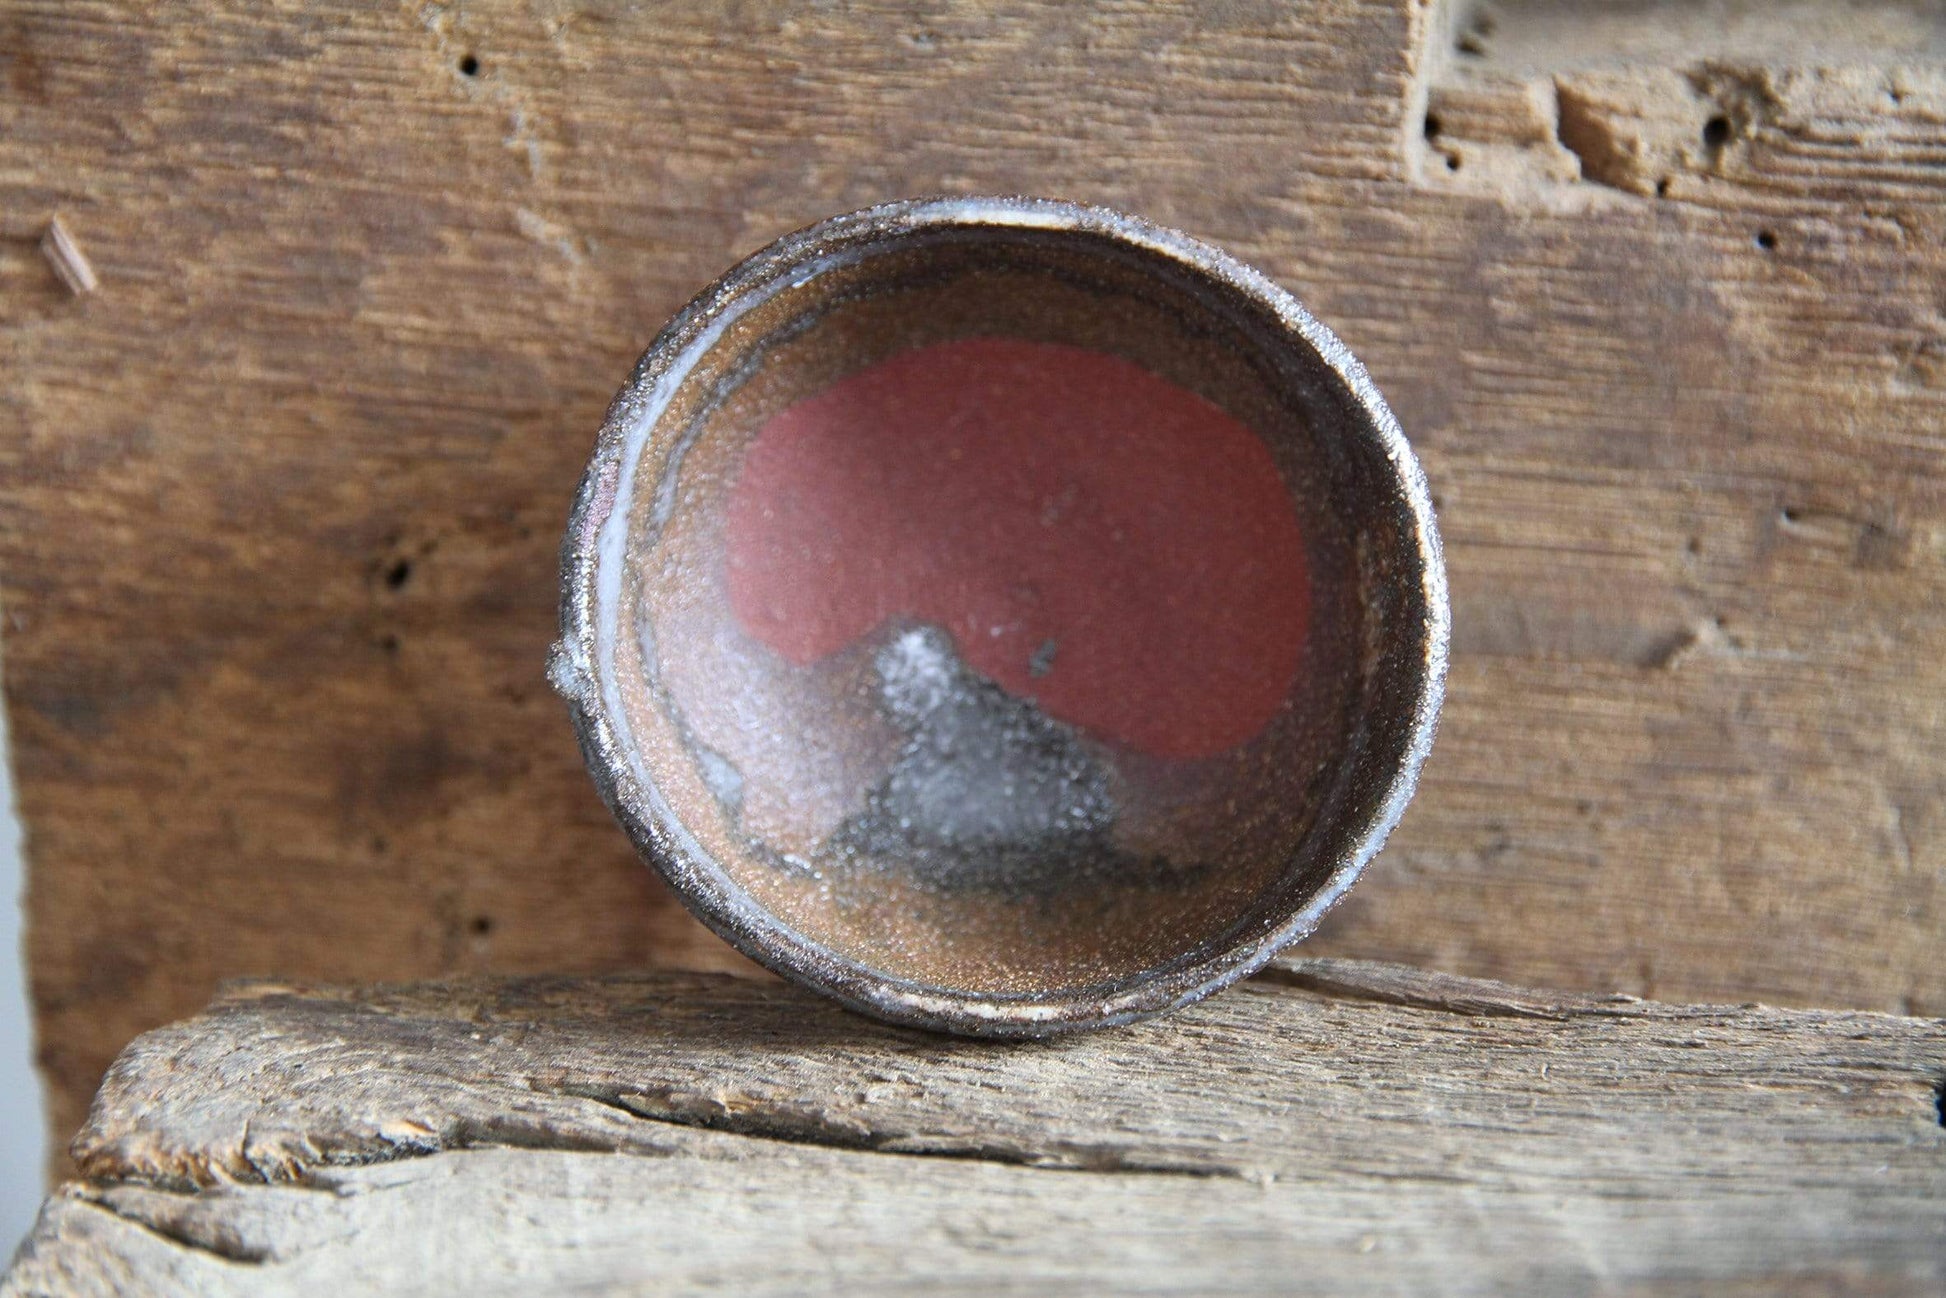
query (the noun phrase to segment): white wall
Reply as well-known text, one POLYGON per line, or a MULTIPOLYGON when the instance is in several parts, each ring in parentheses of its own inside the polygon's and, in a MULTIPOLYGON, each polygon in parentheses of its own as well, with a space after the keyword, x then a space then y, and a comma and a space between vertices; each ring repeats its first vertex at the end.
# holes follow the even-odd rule
POLYGON ((0 708, 0 1270, 30 1225, 43 1193, 42 1179, 46 1158, 41 1088, 32 1060, 21 946, 20 898, 23 882, 21 840, 14 808, 10 758, 7 751, 4 710, 0 708))

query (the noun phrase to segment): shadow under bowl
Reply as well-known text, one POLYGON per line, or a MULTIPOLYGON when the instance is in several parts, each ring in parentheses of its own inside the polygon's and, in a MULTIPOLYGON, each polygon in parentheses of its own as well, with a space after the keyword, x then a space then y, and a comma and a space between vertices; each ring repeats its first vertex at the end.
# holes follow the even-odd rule
POLYGON ((1365 369, 1284 291, 1208 244, 1112 211, 1045 199, 915 199, 820 222, 747 259, 683 310, 649 349, 609 412, 564 542, 563 639, 551 664, 598 787, 645 857, 710 928, 769 968, 892 1021, 982 1035, 1035 1035, 1122 1022, 1182 1005, 1246 974, 1313 928, 1375 853, 1410 798, 1441 702, 1449 632, 1445 579, 1425 480, 1365 369))

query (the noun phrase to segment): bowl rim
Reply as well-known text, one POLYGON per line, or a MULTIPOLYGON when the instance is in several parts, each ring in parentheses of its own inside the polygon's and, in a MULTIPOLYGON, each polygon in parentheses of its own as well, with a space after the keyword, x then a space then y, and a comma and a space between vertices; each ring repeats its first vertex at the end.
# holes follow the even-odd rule
POLYGON ((881 1020, 968 1035, 1031 1037, 1135 1021, 1189 1004, 1260 969, 1282 948, 1309 935, 1360 875, 1402 817, 1434 738, 1445 685, 1450 643, 1450 608, 1441 548, 1426 476, 1368 372, 1337 336, 1266 275, 1203 240, 1126 213, 1075 201, 1021 196, 949 196, 891 201, 819 221, 784 236, 738 263, 681 309, 656 336, 609 407, 573 504, 561 554, 561 638, 549 656, 548 679, 567 702, 588 769, 601 795, 645 859, 708 928, 761 965, 881 1020), (786 282, 805 283, 823 267, 880 245, 932 230, 1042 231, 1090 236, 1161 257, 1268 310, 1289 339, 1310 349, 1339 380, 1367 425, 1404 504, 1406 548, 1414 552, 1424 616, 1417 630, 1412 698, 1394 704, 1411 711, 1402 754, 1378 798, 1341 834, 1345 841, 1322 885, 1276 927, 1190 961, 1167 964, 1106 992, 988 993, 930 986, 876 971, 800 933, 748 895, 691 835, 625 737, 617 683, 603 677, 604 647, 616 634, 634 474, 661 413, 697 361, 741 315, 786 282))

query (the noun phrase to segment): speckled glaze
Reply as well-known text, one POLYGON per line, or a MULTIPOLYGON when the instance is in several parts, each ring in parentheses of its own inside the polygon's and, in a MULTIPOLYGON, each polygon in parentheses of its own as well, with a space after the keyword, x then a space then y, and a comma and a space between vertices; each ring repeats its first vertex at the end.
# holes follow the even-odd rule
MULTIPOLYGON (((548 672, 570 709, 594 782, 641 852, 705 924, 756 961, 866 1013, 899 1023, 984 1036, 1034 1036, 1128 1022, 1192 1002, 1262 966, 1278 949, 1309 934, 1365 867, 1401 816, 1433 738, 1448 663, 1449 612, 1444 570, 1426 483, 1406 440, 1360 362, 1290 296, 1261 274, 1189 236, 1113 211, 1053 200, 1004 197, 919 199, 873 207, 792 233, 737 266, 680 312, 651 346, 610 408, 573 510, 563 549, 562 635, 548 672), (742 861, 726 859, 692 772, 681 770, 668 740, 639 733, 644 693, 654 693, 632 642, 655 643, 637 573, 643 534, 661 529, 679 503, 682 463, 712 410, 763 361, 765 331, 787 332, 816 313, 827 280, 835 303, 869 297, 876 266, 923 264, 928 248, 949 248, 954 266, 977 265, 982 252, 1048 266, 1110 264, 1121 281, 1148 275, 1223 327, 1198 336, 1247 338, 1257 366, 1328 488, 1329 541, 1345 558, 1324 583, 1356 624, 1329 680, 1344 713, 1327 758, 1287 773, 1291 848, 1269 869, 1213 881, 1206 872, 1167 886, 1198 897, 1227 885, 1216 926, 1115 946, 1120 902, 1101 901, 1098 966, 1062 955, 1089 976, 1052 976, 1030 928, 1010 920, 968 925, 949 950, 919 950, 939 921, 909 925, 900 962, 845 937, 853 930, 791 922, 742 861), (722 356, 749 357, 726 378, 722 356)), ((1007 883, 986 894, 952 899, 962 917, 1041 904, 1007 883)), ((906 894, 890 884, 872 902, 881 925, 899 930, 906 894)), ((1068 282, 1047 296, 1071 333, 1078 290, 1068 282)), ((1087 945, 1091 931, 1077 923, 1062 940, 1087 945)))

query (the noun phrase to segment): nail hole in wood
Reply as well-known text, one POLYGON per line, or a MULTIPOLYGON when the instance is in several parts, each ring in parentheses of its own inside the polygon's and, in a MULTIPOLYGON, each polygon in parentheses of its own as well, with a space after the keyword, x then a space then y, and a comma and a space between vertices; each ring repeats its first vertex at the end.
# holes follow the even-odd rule
POLYGON ((1770 230, 1762 230, 1757 233, 1754 242, 1759 249, 1767 252, 1775 249, 1777 245, 1776 235, 1770 230))
POLYGON ((475 55, 468 53, 459 60, 458 69, 464 76, 471 77, 477 76, 481 66, 480 61, 475 55))
POLYGON ((1730 134, 1730 124, 1726 116, 1720 114, 1710 118, 1703 127, 1702 136, 1703 143, 1710 149, 1719 149, 1728 141, 1730 134))
POLYGON ((401 558, 388 567, 383 577, 387 588, 396 591, 402 589, 409 581, 412 575, 412 563, 408 560, 401 558))
POLYGON ((1423 126, 1424 136, 1427 140, 1433 140, 1438 138, 1442 129, 1441 119, 1434 113, 1428 112, 1425 117, 1423 126))

